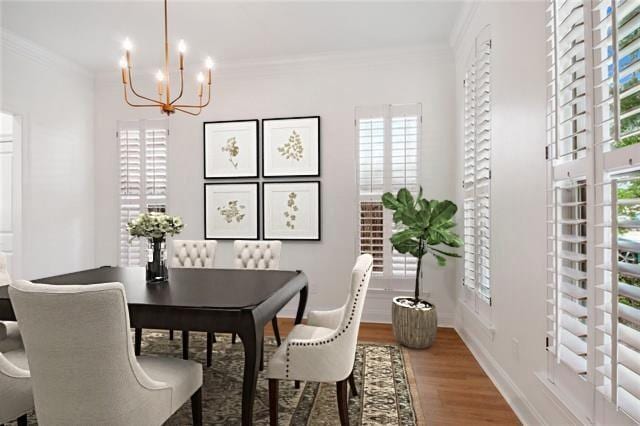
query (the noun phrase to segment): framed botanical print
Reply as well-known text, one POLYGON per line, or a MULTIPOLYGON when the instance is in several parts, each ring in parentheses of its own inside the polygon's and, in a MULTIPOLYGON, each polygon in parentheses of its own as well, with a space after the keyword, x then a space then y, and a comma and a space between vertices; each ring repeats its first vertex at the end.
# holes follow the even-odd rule
POLYGON ((268 240, 272 239, 285 240, 306 240, 319 241, 321 237, 320 233, 321 225, 320 181, 311 182, 263 182, 263 239, 268 240))
POLYGON ((303 177, 320 175, 320 116, 311 117, 266 119, 262 120, 262 151, 263 177, 303 177))
POLYGON ((227 121, 207 122, 203 123, 204 145, 204 179, 220 179, 258 177, 258 120, 238 120, 236 121, 227 121))
POLYGON ((204 183, 204 197, 205 213, 204 217, 205 239, 259 239, 259 233, 259 194, 258 183, 204 183))

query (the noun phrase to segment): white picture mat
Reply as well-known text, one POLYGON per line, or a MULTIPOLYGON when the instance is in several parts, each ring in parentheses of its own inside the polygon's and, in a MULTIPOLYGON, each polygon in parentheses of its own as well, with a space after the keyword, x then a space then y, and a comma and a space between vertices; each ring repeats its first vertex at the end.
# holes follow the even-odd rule
POLYGON ((319 234, 320 207, 319 202, 319 183, 275 183, 264 185, 264 238, 300 239, 319 239, 319 234), (296 213, 295 228, 293 229, 286 226, 287 218, 283 213, 290 210, 287 204, 291 192, 297 193, 296 202, 298 209, 296 213))
POLYGON ((258 239, 258 185, 254 184, 210 184, 205 186, 205 205, 206 225, 205 234, 206 238, 227 238, 238 239, 242 238, 253 239, 258 239), (227 207, 229 202, 233 200, 237 200, 239 205, 246 206, 241 211, 245 216, 241 222, 234 220, 229 224, 217 208, 221 207, 227 207))
POLYGON ((264 176, 289 175, 319 175, 319 118, 307 118, 305 119, 263 120, 263 144, 264 176), (303 144, 303 151, 301 160, 287 159, 277 150, 287 143, 294 130, 299 134, 303 144))
POLYGON ((205 123, 205 177, 233 177, 246 176, 250 177, 257 176, 257 134, 258 130, 256 121, 248 121, 246 122, 210 123, 205 123), (239 154, 232 160, 238 164, 236 169, 229 160, 230 157, 228 152, 221 150, 227 146, 227 142, 231 137, 235 137, 239 148, 239 154))

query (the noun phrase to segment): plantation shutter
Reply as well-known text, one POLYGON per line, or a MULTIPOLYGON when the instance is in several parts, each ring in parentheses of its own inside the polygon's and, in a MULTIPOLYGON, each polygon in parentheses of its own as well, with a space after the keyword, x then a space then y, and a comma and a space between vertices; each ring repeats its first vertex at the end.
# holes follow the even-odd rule
POLYGON ((640 147, 640 71, 640 4, 636 1, 618 1, 604 0, 594 2, 593 14, 594 66, 595 143, 597 147, 595 168, 598 179, 598 238, 601 242, 597 253, 599 268, 596 280, 596 389, 619 410, 640 423, 640 147))
POLYGON ((575 387, 577 396, 582 392, 586 395, 594 391, 582 381, 575 381, 574 377, 588 378, 590 374, 589 359, 592 355, 591 302, 590 274, 593 273, 590 258, 588 223, 593 201, 591 196, 593 185, 593 158, 586 149, 592 143, 587 137, 588 126, 587 117, 587 97, 585 29, 585 9, 581 1, 550 1, 548 11, 548 75, 547 142, 546 153, 548 162, 547 213, 547 332, 546 346, 549 355, 548 372, 558 386, 575 387))
POLYGON ((463 211, 464 221, 464 285, 472 289, 476 288, 476 237, 475 188, 475 182, 476 168, 475 153, 476 149, 475 138, 475 63, 472 63, 465 75, 464 90, 464 163, 463 177, 464 199, 463 211))
POLYGON ((419 105, 387 105, 371 107, 360 107, 356 109, 356 128, 357 138, 359 205, 359 233, 358 244, 360 253, 370 253, 374 258, 374 273, 378 278, 387 279, 415 277, 417 263, 413 257, 401 254, 393 250, 389 240, 390 236, 398 230, 393 223, 391 216, 384 208, 381 201, 382 195, 388 191, 396 192, 401 188, 405 187, 414 193, 418 193, 420 161, 421 109, 419 105))
POLYGON ((468 290, 473 292, 474 304, 476 299, 491 304, 490 255, 490 230, 491 226, 490 211, 491 190, 490 186, 491 172, 491 41, 487 34, 476 39, 476 48, 472 61, 465 74, 464 87, 464 163, 463 178, 464 200, 463 208, 464 226, 464 276, 463 283, 468 290))
MULTIPOLYGON (((419 105, 390 105, 391 152, 390 156, 391 176, 390 191, 395 194, 402 188, 406 188, 414 195, 418 193, 419 189, 420 134, 418 130, 420 129, 421 111, 419 105)), ((411 255, 402 254, 393 249, 391 261, 393 277, 415 277, 417 266, 417 259, 411 255)), ((392 233, 402 230, 392 223, 392 233)))
POLYGON ((119 122, 117 136, 120 155, 119 159, 120 179, 120 212, 119 265, 124 266, 137 266, 144 265, 147 260, 146 247, 140 239, 131 240, 126 228, 127 223, 144 211, 165 211, 167 203, 167 150, 168 122, 164 120, 144 120, 132 122, 119 122))

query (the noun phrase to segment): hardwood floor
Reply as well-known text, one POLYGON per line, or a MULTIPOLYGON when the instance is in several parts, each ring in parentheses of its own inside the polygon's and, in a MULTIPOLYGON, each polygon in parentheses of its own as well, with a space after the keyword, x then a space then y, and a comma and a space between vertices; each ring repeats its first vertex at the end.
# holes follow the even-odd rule
MULTIPOLYGON (((439 327, 436 341, 432 347, 427 350, 415 350, 407 349, 408 359, 414 375, 420 407, 415 408, 422 412, 421 424, 432 425, 515 425, 520 423, 510 407, 486 375, 454 329, 439 327)), ((390 324, 380 324, 366 323, 361 325, 359 336, 361 342, 395 343, 390 324)), ((279 319, 280 335, 284 338, 292 327, 292 319, 279 319)), ((272 335, 271 325, 265 328, 266 335, 272 335)))

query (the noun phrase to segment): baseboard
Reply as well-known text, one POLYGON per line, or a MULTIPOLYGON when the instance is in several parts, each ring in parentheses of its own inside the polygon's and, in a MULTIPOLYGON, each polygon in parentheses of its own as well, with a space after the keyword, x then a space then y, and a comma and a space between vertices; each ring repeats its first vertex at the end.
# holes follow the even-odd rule
POLYGON ((487 375, 505 399, 521 422, 525 425, 547 425, 544 419, 528 400, 524 394, 511 379, 504 369, 500 366, 490 353, 478 342, 476 338, 466 332, 463 328, 455 327, 457 332, 487 375))

